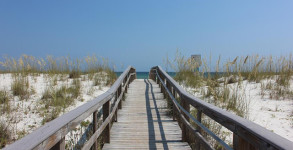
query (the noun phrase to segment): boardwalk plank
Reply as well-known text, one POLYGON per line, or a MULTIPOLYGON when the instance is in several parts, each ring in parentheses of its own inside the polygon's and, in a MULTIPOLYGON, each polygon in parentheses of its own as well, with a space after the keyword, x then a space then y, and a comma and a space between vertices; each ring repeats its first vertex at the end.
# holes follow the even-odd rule
POLYGON ((191 149, 187 142, 181 142, 182 134, 181 130, 177 122, 172 120, 172 118, 168 115, 167 104, 162 93, 160 88, 155 82, 148 80, 142 80, 137 79, 129 85, 128 93, 126 95, 126 99, 123 103, 122 109, 118 111, 118 121, 113 124, 111 131, 111 143, 104 144, 103 150, 114 149, 180 149, 191 149))

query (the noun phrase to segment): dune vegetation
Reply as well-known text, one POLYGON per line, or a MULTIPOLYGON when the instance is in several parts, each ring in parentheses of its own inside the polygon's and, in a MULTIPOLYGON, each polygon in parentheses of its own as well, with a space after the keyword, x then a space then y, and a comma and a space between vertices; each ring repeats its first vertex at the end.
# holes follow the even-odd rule
MULTIPOLYGON (((292 141, 293 137, 289 134, 292 134, 293 120, 292 110, 293 94, 293 59, 292 55, 276 57, 274 56, 268 56, 262 57, 258 55, 238 57, 238 56, 231 60, 223 61, 220 55, 217 59, 216 64, 211 64, 212 58, 202 58, 201 67, 198 63, 191 59, 182 55, 178 50, 174 59, 166 58, 164 62, 166 68, 173 70, 176 72, 174 79, 190 93, 205 101, 237 115, 255 122, 260 125, 292 141), (280 124, 282 124, 283 129, 280 129, 280 124)), ((210 129, 226 142, 232 145, 232 133, 205 115, 203 117, 203 124, 210 129)), ((208 135, 204 133, 204 135, 213 145, 217 150, 222 148, 208 135)), ((196 116, 196 109, 191 108, 191 113, 196 116)))
POLYGON ((99 95, 109 88, 115 81, 117 77, 114 71, 115 67, 106 59, 98 57, 94 55, 79 59, 67 57, 60 57, 48 56, 45 58, 38 58, 33 56, 23 55, 18 58, 5 56, 0 59, 0 115, 0 148, 28 134, 38 127, 77 107, 99 95))

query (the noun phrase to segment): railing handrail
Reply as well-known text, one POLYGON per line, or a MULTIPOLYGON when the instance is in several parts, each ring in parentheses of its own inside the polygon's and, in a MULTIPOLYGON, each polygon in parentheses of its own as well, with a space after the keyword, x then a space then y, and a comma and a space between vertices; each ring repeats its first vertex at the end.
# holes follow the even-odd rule
POLYGON ((293 143, 287 139, 280 136, 260 126, 253 122, 238 116, 222 109, 199 99, 192 95, 188 93, 171 77, 159 66, 155 66, 150 70, 157 70, 166 81, 173 87, 183 100, 187 100, 187 103, 191 105, 200 111, 228 129, 241 138, 245 140, 249 143, 255 147, 262 149, 263 148, 267 148, 272 147, 278 149, 292 149, 293 143), (249 139, 255 137, 257 139, 249 139))
MULTIPOLYGON (((179 110, 183 112, 183 114, 187 115, 187 117, 188 117, 202 129, 216 140, 220 144, 226 149, 228 150, 232 150, 232 148, 221 139, 214 133, 211 131, 201 123, 193 116, 179 104, 175 97, 173 96, 171 92, 167 87, 167 85, 163 83, 163 81, 157 73, 157 75, 157 76, 164 87, 166 91, 175 105, 176 108, 177 106, 177 110, 179 110)), ((157 72, 157 70, 155 71, 157 72)))
MULTIPOLYGON (((41 149, 49 149, 57 143, 70 131, 75 128, 78 124, 96 111, 113 97, 116 93, 118 88, 122 86, 123 82, 127 81, 129 80, 130 76, 135 75, 135 70, 133 67, 129 66, 119 77, 110 88, 110 89, 96 98, 80 106, 69 112, 68 112, 61 116, 51 121, 40 127, 36 130, 19 140, 8 146, 3 149, 6 150, 12 150, 16 149, 20 150, 41 149), (134 69, 134 73, 129 72, 134 69)), ((123 83, 126 84, 128 83, 123 83)))

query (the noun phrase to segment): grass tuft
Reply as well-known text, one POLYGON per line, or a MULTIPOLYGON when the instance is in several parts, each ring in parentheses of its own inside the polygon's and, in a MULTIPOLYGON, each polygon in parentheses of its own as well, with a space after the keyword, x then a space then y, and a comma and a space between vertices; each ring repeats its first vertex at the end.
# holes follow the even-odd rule
POLYGON ((8 103, 9 99, 9 97, 7 91, 2 91, 1 89, 0 94, 0 104, 3 104, 8 103))
POLYGON ((107 74, 106 81, 106 85, 108 86, 112 86, 110 85, 114 84, 115 80, 116 82, 117 77, 116 72, 115 74, 114 70, 110 69, 106 69, 106 76, 107 74))
POLYGON ((56 89, 51 88, 47 88, 44 93, 42 97, 42 101, 41 102, 43 106, 41 109, 47 111, 43 114, 44 116, 43 123, 45 123, 54 119, 63 111, 64 112, 66 108, 70 106, 74 103, 74 99, 79 95, 79 91, 77 94, 77 88, 81 88, 79 87, 71 87, 69 88, 65 86, 62 86, 61 88, 54 90, 56 89))
POLYGON ((74 79, 70 88, 67 89, 69 90, 68 93, 70 93, 72 98, 78 98, 76 97, 80 96, 81 92, 81 83, 79 79, 74 79))
POLYGON ((14 96, 19 96, 21 100, 29 98, 29 83, 28 78, 20 76, 16 76, 15 78, 14 76, 13 82, 11 86, 11 90, 12 90, 14 96))
POLYGON ((69 78, 79 78, 81 74, 81 72, 76 69, 72 70, 69 74, 69 78))
POLYGON ((6 144, 8 144, 11 140, 11 132, 7 125, 3 122, 1 120, 0 125, 0 134, 1 132, 0 137, 0 148, 4 148, 6 144))
POLYGON ((10 109, 9 96, 7 92, 8 91, 3 90, 5 91, 0 90, 0 106, 1 110, 0 113, 3 114, 7 112, 10 112, 11 108, 10 109))

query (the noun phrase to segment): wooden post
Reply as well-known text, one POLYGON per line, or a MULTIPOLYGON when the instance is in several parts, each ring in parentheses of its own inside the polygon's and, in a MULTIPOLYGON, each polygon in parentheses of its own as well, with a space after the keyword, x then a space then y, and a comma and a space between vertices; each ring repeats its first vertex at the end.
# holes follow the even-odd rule
MULTIPOLYGON (((166 86, 169 91, 172 91, 170 89, 170 85, 168 81, 166 79, 166 86)), ((166 97, 169 97, 170 98, 169 101, 170 103, 171 101, 170 100, 171 99, 168 93, 166 89, 166 97)))
MULTIPOLYGON (((176 118, 176 114, 174 113, 176 113, 174 104, 173 103, 172 101, 172 105, 173 119, 175 122, 176 118)), ((175 99, 176 99, 176 92, 174 87, 172 87, 172 93, 175 99)))
MULTIPOLYGON (((253 145, 249 143, 244 139, 239 136, 235 133, 233 133, 233 149, 238 150, 244 150, 248 149, 252 150, 256 150, 256 149, 253 145)), ((265 149, 267 149, 266 147, 265 149)))
POLYGON ((153 80, 154 81, 156 81, 155 76, 155 72, 152 68, 150 71, 149 78, 153 80))
POLYGON ((162 80, 164 81, 164 80, 160 75, 161 80, 159 79, 158 79, 161 91, 163 94, 165 98, 164 92, 163 85, 164 84, 160 81, 162 80))
POLYGON ((163 94, 163 99, 167 98, 166 97, 166 91, 164 87, 165 81, 164 77, 163 79, 162 77, 163 83, 161 83, 161 90, 163 94))
MULTIPOLYGON (((173 112, 173 104, 171 96, 167 93, 167 97, 169 97, 168 101, 167 104, 168 102, 168 107, 170 107, 169 110, 171 108, 173 112)), ((170 83, 167 81, 166 80, 166 84, 167 88, 172 95, 172 91, 170 83)), ((173 113, 172 115, 173 117, 174 115, 173 113)), ((174 116, 173 118, 174 121, 174 116)))
MULTIPOLYGON (((197 109, 197 119, 201 124, 202 112, 200 109, 197 109)), ((201 129, 198 125, 197 128, 197 129, 199 133, 201 133, 201 129)))
MULTIPOLYGON (((182 141, 187 142, 189 141, 188 132, 186 125, 183 123, 182 124, 182 141)), ((187 102, 182 96, 180 93, 180 98, 182 107, 189 113, 190 111, 190 106, 187 102)), ((189 122, 189 118, 183 111, 180 113, 184 114, 183 116, 185 117, 188 122, 189 122)))
POLYGON ((135 73, 133 76, 133 80, 137 79, 136 73, 136 69, 133 68, 133 72, 131 73, 135 73))
POLYGON ((60 138, 62 139, 52 147, 51 150, 65 150, 65 137, 62 137, 64 138, 60 138))
POLYGON ((123 87, 125 85, 127 80, 127 75, 124 79, 123 83, 123 87))
POLYGON ((132 75, 130 75, 131 71, 129 74, 130 80, 129 78, 129 82, 130 84, 133 80, 134 76, 132 75))
MULTIPOLYGON (((118 120, 118 118, 117 113, 118 115, 117 111, 118 113, 118 108, 115 108, 117 109, 112 111, 115 111, 115 116, 114 121, 117 122, 118 120)), ((115 94, 115 105, 117 103, 118 97, 118 89, 120 88, 118 88, 115 94)), ((118 104, 119 106, 119 103, 118 104)))
POLYGON ((117 122, 118 120, 118 115, 117 117, 118 111, 118 109, 116 109, 115 112, 115 116, 114 121, 117 122))
MULTIPOLYGON (((93 135, 97 129, 97 112, 96 110, 93 114, 93 135)), ((97 140, 95 140, 95 141, 92 147, 93 147, 93 150, 97 150, 97 146, 98 146, 97 140)))
MULTIPOLYGON (((105 121, 109 115, 110 113, 110 100, 106 102, 103 106, 103 121, 105 121)), ((111 122, 105 127, 104 132, 103 138, 105 143, 110 143, 110 124, 111 122)))
POLYGON ((125 93, 127 93, 128 85, 127 81, 128 77, 128 76, 127 74, 125 85, 125 93))
POLYGON ((157 74, 157 78, 156 81, 158 85, 160 82, 159 77, 158 79, 159 74, 157 74))
MULTIPOLYGON (((121 93, 122 89, 121 91, 122 87, 121 85, 120 85, 117 91, 118 99, 120 97, 121 93)), ((118 105, 118 109, 122 109, 122 101, 123 95, 118 105)))
MULTIPOLYGON (((197 110, 197 120, 201 123, 202 114, 202 110, 198 109, 197 110)), ((196 149, 199 150, 200 150, 200 143, 202 143, 198 140, 197 139, 196 149)), ((201 129, 198 125, 197 128, 197 129, 200 134, 201 134, 201 129)))
POLYGON ((152 73, 153 80, 156 82, 156 70, 153 70, 152 73))

